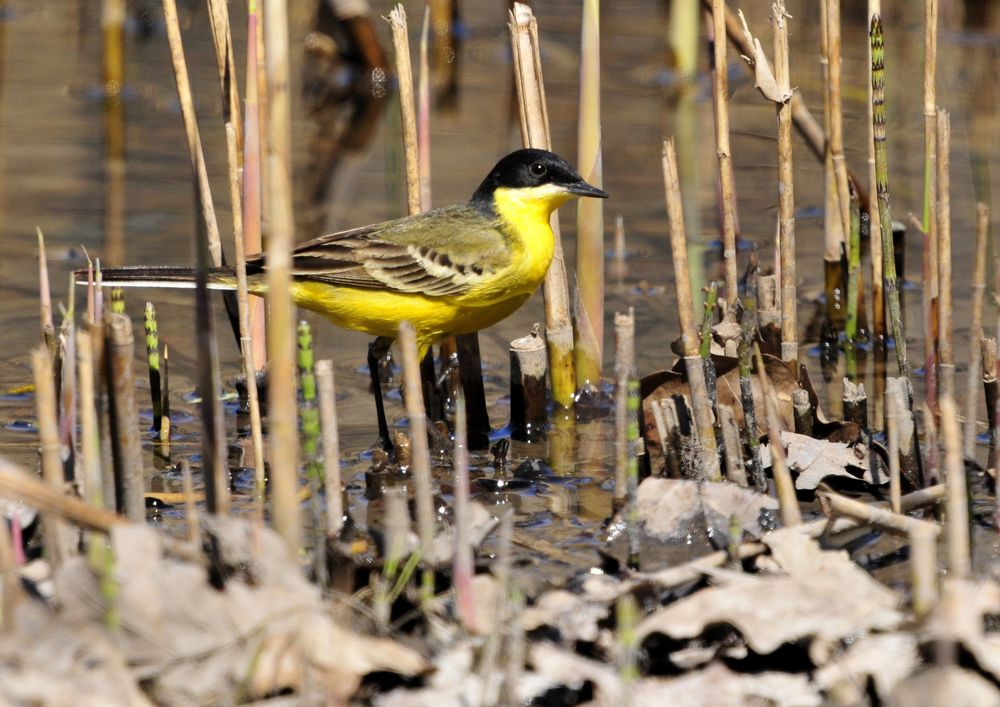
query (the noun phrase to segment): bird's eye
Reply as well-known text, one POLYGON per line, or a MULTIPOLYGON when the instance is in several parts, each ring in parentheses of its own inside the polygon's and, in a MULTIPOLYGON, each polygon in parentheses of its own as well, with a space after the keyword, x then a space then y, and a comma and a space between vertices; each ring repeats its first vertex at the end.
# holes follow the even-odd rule
POLYGON ((531 172, 534 176, 539 177, 544 176, 547 172, 547 168, 545 164, 539 163, 533 163, 530 168, 531 172))

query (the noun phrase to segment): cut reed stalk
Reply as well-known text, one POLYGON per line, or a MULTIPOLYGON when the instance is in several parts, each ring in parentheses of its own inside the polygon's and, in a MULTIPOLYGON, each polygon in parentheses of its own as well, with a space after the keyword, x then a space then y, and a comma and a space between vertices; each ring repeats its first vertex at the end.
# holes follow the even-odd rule
MULTIPOLYGON (((42 346, 32 351, 32 366, 34 378, 36 414, 38 423, 42 476, 45 482, 61 493, 65 493, 65 486, 58 426, 56 397, 52 358, 47 347, 42 346)), ((66 529, 58 518, 53 516, 45 516, 43 520, 45 551, 46 557, 55 571, 72 553, 72 548, 67 543, 66 529)), ((4 524, 7 519, 0 519, 4 524)))
POLYGON ((46 253, 43 234, 40 228, 36 227, 38 244, 40 320, 42 340, 48 348, 50 353, 54 355, 56 344, 56 336, 54 324, 46 253))
MULTIPOLYGON (((829 148, 834 177, 837 212, 840 226, 836 229, 840 237, 840 244, 844 244, 850 229, 850 197, 846 163, 844 153, 843 121, 841 91, 841 76, 842 72, 840 0, 825 0, 827 7, 826 17, 827 21, 829 117, 829 148)), ((839 249, 836 258, 839 260, 839 249)))
POLYGON ((422 212, 418 158, 417 127, 411 63, 406 14, 403 4, 399 4, 389 14, 388 21, 390 25, 395 53, 395 61, 403 137, 405 161, 407 208, 410 215, 422 212))
POLYGON ((924 0, 924 71, 923 75, 924 147, 925 151, 924 174, 923 229, 933 237, 936 224, 936 216, 935 212, 937 201, 935 190, 936 170, 935 166, 936 150, 937 107, 936 94, 936 80, 938 17, 939 0, 924 0))
MULTIPOLYGON (((402 352, 406 411, 409 422, 409 435, 411 447, 413 476, 415 487, 418 533, 420 540, 420 558, 428 557, 433 540, 434 530, 434 514, 433 493, 428 445, 426 412, 423 404, 419 362, 417 356, 416 336, 413 327, 407 321, 400 324, 399 341, 402 352)), ((434 588, 433 568, 425 564, 420 591, 421 603, 425 605, 433 598, 434 588)))
POLYGON ((912 527, 909 532, 910 557, 912 582, 911 599, 912 608, 915 616, 921 619, 938 601, 937 579, 938 568, 937 553, 938 533, 933 530, 936 526, 927 524, 912 527))
POLYGON ((887 379, 886 392, 886 401, 887 416, 895 416, 898 432, 898 456, 901 473, 906 477, 911 486, 918 488, 923 487, 917 445, 918 441, 912 412, 910 406, 910 385, 908 379, 891 377, 887 379))
POLYGON ((859 301, 861 297, 860 287, 861 269, 860 261, 861 257, 862 221, 866 216, 861 213, 859 203, 854 195, 850 201, 850 224, 848 248, 847 299, 846 332, 848 355, 852 355, 858 342, 859 328, 859 301))
POLYGON ((740 399, 744 418, 744 432, 749 454, 748 462, 751 478, 757 491, 763 493, 767 491, 767 484, 760 457, 760 446, 757 428, 752 382, 752 355, 754 334, 756 327, 756 299, 749 295, 745 298, 741 326, 741 336, 739 346, 740 399))
POLYGON ((868 412, 867 408, 868 398, 863 383, 853 383, 846 376, 843 380, 843 398, 844 420, 856 423, 863 430, 868 430, 868 412))
POLYGON ((431 20, 431 8, 429 2, 424 9, 420 38, 419 51, 418 105, 417 118, 418 165, 420 189, 420 200, 424 210, 431 209, 431 171, 430 154, 431 142, 430 119, 430 101, 431 87, 428 53, 429 55, 429 36, 431 20))
MULTIPOLYGON (((601 199, 580 199, 577 203, 577 237, 576 260, 577 285, 575 341, 574 349, 577 385, 582 388, 588 386, 596 387, 600 383, 603 364, 604 309, 604 205, 601 199)), ((578 124, 578 165, 580 173, 587 182, 600 188, 603 184, 601 135, 600 74, 600 35, 599 0, 584 0, 582 7, 579 111, 578 124)))
POLYGON ((201 143, 183 48, 175 0, 162 0, 171 57, 192 168, 196 178, 202 212, 207 230, 207 242, 212 265, 218 268, 222 263, 222 252, 218 226, 201 143))
POLYGON ((721 197, 722 231, 722 240, 725 280, 725 300, 734 305, 739 299, 738 284, 737 257, 736 198, 730 140, 730 129, 728 95, 728 58, 725 22, 726 5, 724 0, 712 0, 711 10, 714 30, 713 49, 713 103, 714 107, 716 146, 721 197))
MULTIPOLYGON (((235 136, 235 150, 229 154, 230 171, 238 171, 238 157, 243 146, 238 85, 236 76, 231 27, 226 0, 208 0, 208 12, 219 77, 223 111, 223 123, 236 125, 235 136)), ((239 199, 232 204, 235 219, 241 208, 239 199)))
POLYGON ((950 116, 946 111, 937 111, 936 143, 936 173, 938 264, 938 277, 939 285, 938 304, 939 376, 941 395, 954 398, 954 379, 955 367, 952 334, 952 268, 951 245, 950 196, 950 116))
POLYGON ((527 442, 539 441, 545 438, 545 428, 547 416, 546 375, 546 352, 544 340, 535 331, 530 335, 513 340, 509 346, 510 366, 511 430, 512 439, 527 442))
POLYGON ((801 388, 796 388, 792 393, 793 412, 795 428, 795 433, 805 435, 812 436, 813 430, 813 411, 809 397, 808 392, 801 388))
POLYGON ((76 356, 76 299, 75 276, 71 273, 69 278, 67 307, 63 314, 59 338, 59 356, 60 364, 57 381, 59 398, 59 434, 61 447, 60 454, 63 467, 65 480, 77 482, 77 396, 78 390, 76 356))
POLYGON ((95 389, 95 373, 93 340, 89 331, 78 331, 77 336, 77 349, 79 392, 79 407, 82 472, 79 480, 82 486, 82 498, 89 504, 95 507, 104 506, 99 432, 95 404, 97 393, 95 389))
POLYGON ((872 17, 870 35, 872 60, 871 73, 873 116, 873 126, 877 192, 883 251, 883 282, 890 316, 892 335, 894 339, 897 363, 901 375, 909 380, 911 373, 906 353, 905 333, 903 329, 895 261, 895 256, 889 200, 888 171, 886 142, 884 36, 880 16, 876 14, 872 17))
POLYGON ((344 517, 343 491, 340 464, 340 454, 339 435, 336 408, 334 373, 333 362, 327 358, 316 362, 315 371, 319 397, 319 407, 322 438, 324 474, 327 509, 327 532, 330 537, 337 537, 343 527, 344 517))
POLYGON ((472 581, 474 572, 472 543, 469 510, 469 452, 465 403, 463 393, 459 391, 456 398, 455 422, 454 503, 455 543, 453 562, 453 581, 457 611, 461 623, 465 630, 471 632, 476 632, 475 609, 472 581))
POLYGON ((790 16, 785 9, 784 0, 778 0, 772 7, 772 23, 774 35, 774 50, 775 78, 783 95, 789 96, 788 100, 777 104, 778 184, 779 215, 778 234, 780 246, 781 310, 781 352, 783 361, 794 361, 798 359, 795 242, 794 187, 792 151, 792 122, 787 21, 790 16))
POLYGON ((937 419, 925 400, 921 405, 921 412, 924 423, 923 445, 926 451, 923 469, 923 478, 929 483, 937 483, 940 479, 938 472, 939 466, 939 455, 937 419))
MULTIPOLYGON (((557 215, 553 214, 551 222, 555 240, 553 259, 543 284, 546 318, 546 337, 553 402, 565 413, 573 407, 576 385, 573 351, 573 332, 570 314, 570 299, 557 215)), ((549 124, 543 82, 536 20, 529 6, 516 2, 510 14, 510 27, 522 140, 524 147, 550 149, 549 124)))
MULTIPOLYGON (((623 504, 628 494, 629 440, 627 433, 628 427, 628 382, 634 374, 635 363, 634 350, 635 340, 634 311, 631 307, 626 314, 616 313, 614 320, 615 360, 614 372, 615 376, 615 480, 613 500, 616 506, 623 504)), ((664 446, 664 455, 670 454, 669 450, 664 446)))
POLYGON ((287 7, 283 2, 269 2, 264 5, 264 21, 268 110, 267 170, 268 220, 270 231, 266 256, 269 321, 268 351, 269 365, 269 408, 271 479, 273 506, 272 516, 275 528, 293 553, 298 553, 302 543, 297 494, 298 460, 297 417, 295 389, 295 347, 293 306, 290 296, 290 271, 294 229, 292 206, 288 32, 287 7))
POLYGON ((138 430, 138 417, 135 396, 133 362, 134 344, 131 322, 127 316, 121 314, 107 313, 105 317, 107 370, 108 376, 107 384, 110 395, 112 453, 114 462, 117 507, 131 522, 145 522, 144 480, 141 445, 138 430))
POLYGON ((919 222, 911 213, 911 219, 922 235, 922 272, 923 282, 929 284, 921 289, 921 303, 925 336, 924 346, 925 399, 929 408, 936 413, 938 402, 937 331, 938 333, 936 287, 932 289, 929 283, 937 279, 937 246, 930 233, 923 231, 919 222))
POLYGON ((983 310, 985 302, 987 253, 990 211, 985 203, 977 203, 976 226, 975 263, 973 281, 972 323, 970 329, 970 342, 965 417, 966 422, 964 430, 964 454, 966 459, 974 459, 977 432, 978 400, 977 388, 980 380, 980 348, 975 344, 983 338, 983 310))
POLYGON ((948 565, 950 577, 957 580, 969 579, 971 570, 970 527, 969 501, 965 469, 962 454, 957 406, 951 395, 944 395, 941 400, 941 420, 943 444, 945 451, 946 482, 948 491, 947 510, 948 565))
POLYGON ((901 504, 902 492, 900 470, 900 415, 906 415, 908 411, 898 409, 898 399, 894 394, 887 402, 886 407, 888 411, 886 421, 889 462, 890 498, 890 507, 894 513, 901 513, 901 504))
MULTIPOLYGON (((667 208, 670 224, 671 249, 675 275, 678 312, 680 320, 681 340, 690 394, 692 401, 707 400, 708 393, 702 360, 699 354, 699 339, 695 316, 688 262, 687 243, 674 143, 672 139, 664 142, 663 151, 663 167, 667 208)), ((721 480, 713 419, 710 406, 695 404, 693 409, 701 454, 700 463, 696 472, 700 478, 713 481, 721 480)))
POLYGON ((748 487, 748 482, 741 443, 739 428, 731 408, 727 406, 722 406, 719 411, 726 470, 725 476, 727 480, 742 487, 748 487))

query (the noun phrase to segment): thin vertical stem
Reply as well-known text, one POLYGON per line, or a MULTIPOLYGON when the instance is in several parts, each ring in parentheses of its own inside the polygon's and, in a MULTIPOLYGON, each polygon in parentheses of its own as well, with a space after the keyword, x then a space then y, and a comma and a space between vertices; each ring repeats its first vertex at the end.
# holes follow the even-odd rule
POLYGON ((725 299, 730 305, 735 304, 739 299, 738 285, 736 227, 736 200, 730 140, 730 129, 728 95, 728 65, 725 17, 726 9, 725 0, 712 0, 712 12, 714 36, 713 47, 713 80, 716 144, 721 193, 723 258, 725 270, 725 299))
POLYGON ((957 406, 951 395, 944 395, 940 401, 942 434, 945 451, 946 484, 948 489, 947 512, 948 562, 951 576, 955 579, 968 579, 971 569, 968 497, 965 470, 962 454, 957 406))
POLYGON ((781 294, 781 352, 783 361, 793 361, 798 359, 797 326, 797 307, 795 245, 794 188, 792 152, 792 122, 788 48, 787 20, 790 16, 786 12, 783 0, 779 0, 772 5, 772 18, 774 37, 775 78, 783 95, 788 95, 789 99, 777 105, 779 227, 781 294))
POLYGON ((615 471, 614 500, 617 505, 623 503, 627 494, 628 448, 627 426, 628 420, 628 382, 634 370, 634 313, 631 307, 626 314, 616 313, 614 320, 615 358, 615 455, 616 460, 615 471))
POLYGON ((344 513, 342 481, 340 465, 340 456, 339 435, 336 408, 334 372, 332 360, 325 359, 316 362, 315 371, 319 396, 319 406, 325 476, 325 490, 327 502, 327 533, 332 537, 336 537, 342 529, 344 513))
MULTIPOLYGON (((868 96, 868 148, 869 196, 866 209, 870 217, 870 231, 876 236, 869 239, 872 276, 871 280, 872 288, 873 333, 876 346, 884 347, 886 334, 885 323, 885 304, 883 290, 883 257, 881 235, 881 224, 878 208, 876 185, 872 88, 870 81, 867 86, 868 96)), ((867 18, 869 23, 873 15, 880 13, 881 0, 868 0, 868 9, 867 18)), ((866 48, 869 67, 871 64, 871 47, 870 42, 866 48)), ((876 413, 876 429, 880 424, 881 416, 876 413)), ((876 407, 880 404, 877 397, 876 407)))
POLYGON ((410 215, 422 212, 419 169, 417 157, 418 153, 417 128, 412 73, 406 15, 403 5, 399 4, 390 12, 388 20, 391 28, 394 48, 400 108, 401 113, 406 168, 407 206, 410 215))
POLYGON ((951 243, 950 202, 950 115, 944 111, 938 111, 937 116, 936 144, 937 154, 937 209, 939 306, 938 326, 940 373, 939 377, 942 396, 954 396, 954 355, 952 337, 952 266, 951 243))
POLYGON ((469 454, 464 394, 460 390, 456 397, 455 424, 454 503, 455 543, 453 563, 453 580, 459 617, 464 628, 472 633, 476 630, 475 613, 475 604, 472 585, 473 571, 473 557, 469 511, 469 454))
POLYGON ((981 353, 978 344, 983 336, 983 309, 985 301, 987 253, 990 211, 985 203, 977 203, 976 228, 975 263, 973 281, 972 323, 970 329, 970 349, 968 369, 968 384, 966 400, 964 439, 964 454, 967 459, 974 459, 977 430, 978 403, 979 397, 977 393, 980 382, 980 367, 981 353))
POLYGON ((95 403, 97 392, 95 388, 95 373, 93 340, 89 331, 80 331, 77 335, 78 378, 79 384, 79 408, 82 467, 81 481, 84 501, 95 507, 104 507, 103 493, 99 431, 95 403))
MULTIPOLYGON (((42 476, 47 484, 63 494, 65 485, 62 465, 57 415, 57 408, 52 356, 44 345, 32 351, 32 366, 34 375, 35 397, 41 457, 42 476)), ((63 546, 63 538, 66 528, 58 516, 47 516, 44 520, 45 552, 48 560, 55 571, 68 556, 69 548, 63 546)), ((7 519, 0 519, 4 524, 7 519)))
POLYGON ((271 484, 273 495, 273 516, 275 528, 293 553, 298 553, 302 544, 297 493, 298 465, 297 415, 295 389, 295 345, 293 305, 290 296, 291 276, 290 272, 294 225, 292 210, 288 34, 287 5, 281 2, 269 2, 264 5, 264 21, 268 107, 268 150, 267 167, 270 234, 266 256, 270 335, 267 339, 270 367, 269 388, 271 484))

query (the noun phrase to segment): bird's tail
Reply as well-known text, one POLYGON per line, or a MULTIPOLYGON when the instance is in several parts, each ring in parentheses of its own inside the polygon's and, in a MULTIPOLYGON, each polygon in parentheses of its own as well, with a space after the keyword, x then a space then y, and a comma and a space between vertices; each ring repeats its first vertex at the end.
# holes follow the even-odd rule
MULTIPOLYGON (((103 285, 109 287, 136 287, 194 289, 196 273, 195 268, 179 266, 124 266, 126 267, 102 268, 101 272, 103 285)), ((209 289, 236 290, 236 278, 232 267, 208 268, 207 275, 207 285, 209 289)), ((86 270, 77 270, 75 274, 78 284, 87 284, 88 274, 86 270)))

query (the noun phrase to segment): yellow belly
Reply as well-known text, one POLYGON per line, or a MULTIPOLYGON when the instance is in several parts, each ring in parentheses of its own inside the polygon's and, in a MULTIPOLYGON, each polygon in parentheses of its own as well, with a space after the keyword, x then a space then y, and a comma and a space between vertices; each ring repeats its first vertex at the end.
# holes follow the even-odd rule
POLYGON ((467 334, 486 328, 502 320, 518 309, 528 298, 532 292, 516 294, 505 299, 478 306, 471 306, 463 300, 450 300, 446 298, 372 290, 339 287, 309 282, 295 282, 292 286, 292 296, 297 306, 317 312, 339 326, 377 336, 396 337, 401 321, 410 321, 416 332, 421 354, 431 345, 451 334, 467 334))

